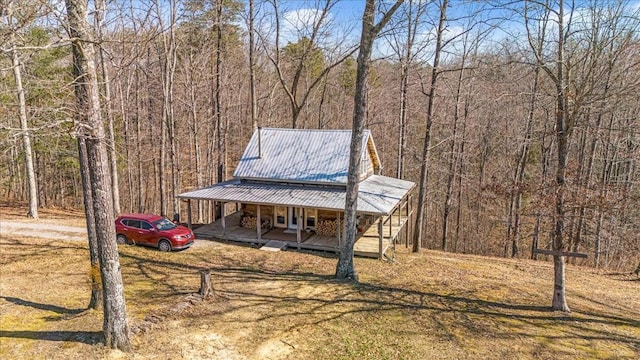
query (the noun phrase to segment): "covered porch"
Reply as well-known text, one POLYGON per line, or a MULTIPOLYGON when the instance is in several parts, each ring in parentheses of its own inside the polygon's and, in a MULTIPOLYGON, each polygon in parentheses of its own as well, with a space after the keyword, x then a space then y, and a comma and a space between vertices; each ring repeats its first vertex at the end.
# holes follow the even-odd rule
MULTIPOLYGON (((187 219, 190 226, 192 201, 211 201, 218 205, 224 215, 214 222, 194 230, 197 238, 214 238, 262 245, 273 240, 281 241, 289 248, 324 251, 339 253, 343 240, 344 222, 345 186, 331 186, 311 184, 294 184, 234 179, 213 186, 184 193, 177 196, 187 202, 187 219)), ((411 192, 416 184, 408 181, 376 175, 371 175, 359 184, 357 211, 358 216, 356 241, 354 247, 354 255, 376 258, 392 257, 399 235, 410 236, 407 224, 411 214, 411 192)))
MULTIPOLYGON (((241 222, 242 210, 226 216, 218 221, 194 229, 195 236, 200 239, 218 239, 259 245, 263 245, 273 240, 285 242, 288 248, 299 250, 309 250, 339 253, 342 241, 341 236, 335 236, 319 235, 312 231, 301 230, 299 234, 288 229, 274 227, 267 229, 251 229, 240 226, 241 222)), ((395 244, 399 242, 399 238, 404 233, 407 237, 409 229, 405 227, 411 213, 408 206, 398 209, 398 213, 387 217, 380 216, 357 233, 354 248, 354 254, 361 257, 378 258, 391 258, 395 249, 395 244)))

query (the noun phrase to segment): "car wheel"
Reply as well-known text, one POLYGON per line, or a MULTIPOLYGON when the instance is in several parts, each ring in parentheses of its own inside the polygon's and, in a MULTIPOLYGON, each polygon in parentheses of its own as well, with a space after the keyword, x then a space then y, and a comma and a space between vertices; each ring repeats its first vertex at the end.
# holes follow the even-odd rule
POLYGON ((121 234, 118 234, 116 237, 116 243, 119 244, 127 244, 128 242, 128 240, 126 236, 121 234))
POLYGON ((163 252, 167 252, 171 250, 171 244, 166 240, 161 240, 158 244, 158 249, 163 252))

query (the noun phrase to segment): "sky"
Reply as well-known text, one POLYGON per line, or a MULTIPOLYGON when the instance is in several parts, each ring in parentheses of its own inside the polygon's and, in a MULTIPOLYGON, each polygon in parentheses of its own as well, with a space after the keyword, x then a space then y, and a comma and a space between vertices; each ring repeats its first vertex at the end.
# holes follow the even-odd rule
MULTIPOLYGON (((504 9, 503 5, 514 1, 496 0, 475 1, 463 0, 450 0, 450 6, 447 11, 448 18, 450 22, 445 37, 453 38, 470 29, 469 24, 477 21, 464 17, 475 9, 491 5, 492 11, 484 12, 480 19, 486 24, 499 25, 502 29, 491 33, 487 38, 489 44, 498 44, 506 39, 517 37, 525 31, 521 20, 514 20, 513 13, 504 9)), ((320 14, 319 7, 326 1, 290 0, 279 0, 280 11, 283 15, 281 45, 298 40, 302 34, 300 30, 305 23, 309 23, 320 14)), ((328 30, 328 40, 332 37, 338 38, 347 37, 351 43, 358 43, 361 27, 361 19, 364 8, 365 0, 340 0, 332 7, 329 16, 332 23, 328 30)), ((428 44, 433 42, 438 13, 437 7, 431 7, 427 16, 428 20, 418 34, 418 42, 422 41, 426 60, 431 56, 427 54, 432 51, 433 46, 428 44)), ((384 38, 376 40, 374 57, 393 57, 394 52, 390 44, 394 39, 384 38)), ((584 8, 594 3, 598 5, 610 5, 619 0, 576 0, 576 14, 584 13, 584 8)), ((627 0, 627 14, 640 13, 640 0, 627 0)), ((453 39, 449 46, 454 51, 462 46, 453 39)), ((569 13, 569 7, 572 1, 568 0, 565 3, 565 14, 569 13)), ((472 31, 477 32, 483 30, 477 25, 472 31)), ((390 6, 394 1, 386 0, 386 5, 390 6)))

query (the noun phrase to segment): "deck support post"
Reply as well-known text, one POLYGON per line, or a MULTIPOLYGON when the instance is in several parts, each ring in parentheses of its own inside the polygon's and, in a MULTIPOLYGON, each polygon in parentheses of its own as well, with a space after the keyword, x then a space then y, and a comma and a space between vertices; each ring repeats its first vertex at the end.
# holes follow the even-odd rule
POLYGON ((260 204, 257 204, 257 215, 256 219, 257 237, 258 241, 261 241, 261 221, 260 208, 260 204))
POLYGON ((188 228, 192 230, 192 214, 191 203, 191 199, 187 199, 187 222, 188 228))
POLYGON ((301 217, 302 209, 300 208, 295 208, 295 214, 294 214, 297 218, 296 226, 297 244, 297 249, 300 250, 301 236, 301 231, 302 215, 301 217))
POLYGON ((221 204, 221 217, 223 233, 224 235, 226 232, 226 224, 225 220, 226 208, 226 204, 227 203, 223 202, 221 204))
POLYGON ((340 232, 341 224, 341 219, 340 212, 337 212, 337 218, 336 225, 337 223, 336 233, 337 235, 339 252, 340 252, 341 246, 341 230, 340 232))
POLYGON ((409 197, 406 197, 405 200, 406 212, 405 231, 404 233, 405 237, 405 241, 406 247, 408 247, 409 229, 411 223, 410 222, 409 200, 409 197))
MULTIPOLYGON (((408 200, 407 206, 408 210, 408 221, 411 221, 409 214, 412 214, 413 211, 411 207, 412 200, 412 196, 410 193, 408 200)), ((410 238, 413 242, 413 235, 411 223, 410 222, 410 226, 407 227, 407 239, 408 237, 407 244, 408 244, 410 238)))
POLYGON ((378 223, 379 243, 379 254, 378 258, 381 259, 382 259, 383 253, 383 223, 384 217, 380 217, 380 219, 378 223))
MULTIPOLYGON (((403 206, 402 199, 398 205, 397 211, 398 213, 398 231, 396 239, 398 241, 401 241, 401 233, 402 227, 401 229, 402 221, 402 210, 403 206)), ((396 241, 394 241, 394 245, 395 243, 396 241)))

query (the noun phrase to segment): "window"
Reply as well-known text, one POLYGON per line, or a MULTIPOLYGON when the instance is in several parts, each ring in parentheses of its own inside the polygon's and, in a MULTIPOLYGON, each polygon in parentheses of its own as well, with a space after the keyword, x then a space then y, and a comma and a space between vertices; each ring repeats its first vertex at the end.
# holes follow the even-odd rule
POLYGON ((305 222, 305 228, 308 228, 315 229, 316 227, 317 209, 306 209, 305 214, 306 221, 305 222))
POLYGON ((307 222, 306 226, 309 227, 314 228, 315 226, 315 218, 311 217, 309 217, 307 218, 307 222))
POLYGON ((286 227, 287 225, 287 207, 275 206, 274 208, 275 226, 278 227, 286 227))
POLYGON ((141 225, 139 220, 127 219, 125 219, 121 222, 125 225, 129 227, 137 228, 141 228, 141 225))
POLYGON ((162 219, 154 222, 154 225, 160 230, 169 230, 173 229, 177 227, 174 223, 169 220, 165 218, 162 219))
POLYGON ((368 165, 368 154, 365 150, 365 152, 363 152, 363 155, 361 159, 361 175, 365 175, 367 173, 368 165))
POLYGON ((149 223, 145 221, 142 221, 141 224, 141 228, 145 230, 149 230, 153 229, 153 226, 149 223))

